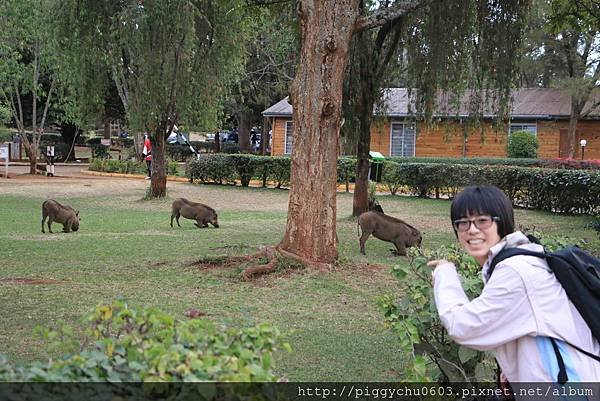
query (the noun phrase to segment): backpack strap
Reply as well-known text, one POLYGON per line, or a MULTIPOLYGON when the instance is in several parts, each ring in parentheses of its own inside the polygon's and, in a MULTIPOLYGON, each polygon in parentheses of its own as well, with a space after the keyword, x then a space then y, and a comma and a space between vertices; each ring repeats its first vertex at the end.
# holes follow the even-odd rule
POLYGON ((519 248, 508 248, 500 251, 493 259, 490 263, 490 266, 487 271, 488 277, 491 277, 496 265, 504 260, 518 255, 533 256, 545 259, 551 255, 541 252, 537 252, 519 248))
POLYGON ((563 385, 569 380, 566 371, 565 364, 559 349, 556 343, 555 339, 550 337, 550 340, 557 359, 559 370, 557 377, 557 380, 558 384, 563 385))

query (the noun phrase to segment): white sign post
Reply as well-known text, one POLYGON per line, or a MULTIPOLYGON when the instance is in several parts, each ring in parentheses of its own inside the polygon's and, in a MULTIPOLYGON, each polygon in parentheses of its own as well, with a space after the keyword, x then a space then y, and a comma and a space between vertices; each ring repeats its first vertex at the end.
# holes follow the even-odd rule
POLYGON ((8 178, 8 174, 9 156, 9 148, 7 144, 0 144, 0 159, 4 159, 5 163, 5 178, 9 179, 8 178))

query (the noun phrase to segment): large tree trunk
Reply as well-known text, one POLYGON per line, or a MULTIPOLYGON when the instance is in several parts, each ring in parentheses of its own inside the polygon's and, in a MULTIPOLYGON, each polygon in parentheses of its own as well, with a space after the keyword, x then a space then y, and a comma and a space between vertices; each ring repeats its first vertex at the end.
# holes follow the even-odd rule
POLYGON ((369 172, 370 133, 372 118, 372 112, 375 100, 374 88, 376 77, 372 77, 374 67, 372 58, 374 55, 369 51, 369 45, 367 37, 368 32, 359 32, 356 37, 357 44, 356 51, 359 52, 359 64, 360 77, 357 82, 360 92, 355 100, 356 107, 355 111, 359 114, 358 123, 357 160, 355 186, 353 201, 353 216, 356 217, 368 210, 369 172))
POLYGON ((30 174, 37 175, 37 168, 38 148, 37 143, 38 145, 40 139, 36 140, 36 133, 33 134, 32 142, 28 140, 26 132, 21 132, 20 134, 21 138, 21 142, 25 150, 27 156, 29 160, 30 168, 30 174))
POLYGON ((165 140, 164 132, 165 132, 164 126, 160 125, 155 134, 155 139, 152 150, 152 174, 151 179, 152 197, 157 198, 166 196, 166 186, 167 180, 166 173, 165 140))
MULTIPOLYGON (((577 144, 576 143, 576 139, 577 125, 583 108, 585 104, 585 100, 578 99, 574 96, 571 96, 571 112, 569 121, 568 140, 568 150, 569 148, 568 157, 570 158, 574 158, 576 151, 577 144)), ((588 99, 585 95, 584 99, 588 99)))
POLYGON ((34 175, 37 174, 37 165, 38 151, 37 147, 36 147, 32 145, 27 142, 23 142, 25 146, 27 155, 29 160, 30 168, 30 174, 34 175))
POLYGON ((316 265, 333 263, 337 258, 336 213, 336 175, 341 117, 344 72, 348 57, 348 49, 358 11, 358 0, 302 0, 299 5, 299 15, 302 43, 299 67, 290 91, 293 108, 294 131, 291 170, 291 187, 285 236, 280 245, 280 249, 295 255, 316 265))
POLYGON ((249 153, 251 149, 250 148, 250 143, 251 117, 248 113, 241 111, 243 112, 238 113, 236 118, 238 125, 238 138, 240 150, 244 153, 249 153))

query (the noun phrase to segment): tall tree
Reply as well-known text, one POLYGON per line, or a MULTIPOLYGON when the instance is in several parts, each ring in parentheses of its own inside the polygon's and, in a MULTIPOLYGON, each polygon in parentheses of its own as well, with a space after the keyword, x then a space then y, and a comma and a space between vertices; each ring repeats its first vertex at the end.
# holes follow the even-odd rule
POLYGON ((527 86, 555 87, 564 89, 570 96, 570 114, 567 138, 567 156, 572 158, 577 150, 577 127, 579 120, 597 109, 600 105, 596 100, 594 93, 599 85, 600 71, 599 67, 600 59, 598 48, 600 40, 600 22, 595 16, 599 10, 600 4, 590 0, 567 1, 563 0, 536 0, 535 5, 535 22, 531 24, 527 36, 527 48, 521 69, 521 80, 527 86))
MULTIPOLYGON (((357 149, 357 167, 353 206, 353 215, 357 216, 368 209, 368 179, 370 136, 374 107, 384 93, 382 89, 394 79, 401 77, 405 84, 415 89, 414 97, 419 101, 415 113, 431 115, 432 109, 436 106, 433 100, 439 90, 451 91, 458 99, 465 89, 494 89, 500 107, 509 101, 509 89, 513 83, 519 64, 519 49, 520 39, 525 25, 523 13, 527 8, 525 4, 503 2, 448 0, 421 2, 420 6, 412 11, 388 21, 379 27, 353 35, 352 59, 348 69, 345 90, 345 130, 358 132, 357 149)), ((400 2, 390 1, 360 1, 361 16, 396 7, 400 2)))
MULTIPOLYGON (((95 45, 95 55, 108 66, 127 114, 129 126, 137 131, 150 130, 153 146, 153 162, 151 186, 152 197, 166 196, 166 174, 165 141, 175 125, 185 122, 186 126, 210 129, 216 126, 222 109, 220 101, 235 76, 239 73, 243 60, 243 48, 248 31, 242 0, 134 0, 99 2, 91 0, 71 0, 64 23, 72 27, 69 38, 75 47, 79 46, 79 39, 83 38, 85 43, 95 45)), ((75 66, 85 72, 87 63, 74 50, 75 66)))
MULTIPOLYGON (((291 88, 290 97, 293 108, 294 131, 293 135, 294 147, 292 154, 292 182, 285 235, 279 247, 284 252, 318 265, 331 263, 337 258, 336 215, 336 168, 341 120, 344 71, 348 58, 348 51, 351 39, 354 34, 398 19, 418 7, 435 3, 435 1, 419 0, 398 2, 394 7, 377 10, 368 16, 360 16, 359 0, 300 0, 298 7, 301 37, 300 65, 291 88)), ((504 24, 519 16, 518 11, 527 5, 528 1, 490 0, 476 10, 491 22, 486 25, 486 29, 502 31, 504 24)), ((435 90, 424 91, 420 99, 425 105, 433 96, 435 90)), ((493 50, 505 57, 514 57, 514 54, 505 54, 503 49, 498 46, 493 50)), ((496 65, 496 74, 510 73, 501 65, 496 65)), ((428 77, 433 78, 433 69, 423 62, 428 77)), ((448 11, 442 7, 444 2, 439 1, 438 13, 448 11)), ((444 14, 438 14, 438 21, 443 22, 444 14)), ((427 48, 421 50, 427 55, 427 48)), ((430 48, 436 43, 429 43, 430 48)), ((470 4, 465 1, 462 6, 470 4)))
POLYGON ((255 7, 249 9, 251 29, 255 33, 247 43, 246 48, 246 59, 243 75, 234 83, 226 109, 236 119, 239 135, 239 142, 241 150, 246 152, 250 150, 250 131, 253 126, 262 126, 262 117, 260 113, 270 105, 287 95, 289 84, 293 78, 296 63, 297 45, 296 23, 291 4, 274 4, 267 7, 255 7))
POLYGON ((6 0, 0 3, 0 63, 0 98, 4 104, 9 105, 13 117, 30 162, 30 174, 36 174, 39 143, 44 131, 49 108, 57 85, 54 67, 55 57, 53 36, 44 28, 51 23, 48 17, 52 2, 48 0, 6 0), (31 114, 25 113, 24 99, 31 99, 31 114), (32 135, 26 134, 29 129, 32 135))
POLYGON ((573 158, 577 148, 577 126, 580 119, 585 117, 600 107, 600 102, 594 98, 594 92, 600 85, 600 25, 599 21, 600 11, 600 3, 590 0, 578 0, 574 1, 554 0, 551 4, 549 18, 551 31, 547 38, 548 39, 546 49, 551 48, 554 53, 557 64, 554 68, 559 71, 559 81, 554 83, 568 91, 571 98, 571 109, 568 133, 568 157, 573 158))

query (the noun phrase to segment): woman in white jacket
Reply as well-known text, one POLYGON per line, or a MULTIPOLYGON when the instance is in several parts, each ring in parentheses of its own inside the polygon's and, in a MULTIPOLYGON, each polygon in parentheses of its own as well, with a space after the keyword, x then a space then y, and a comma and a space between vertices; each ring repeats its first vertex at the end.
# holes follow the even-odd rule
POLYGON ((600 346, 588 327, 543 259, 531 256, 518 255, 498 263, 492 276, 488 277, 488 269, 491 261, 502 249, 517 247, 543 253, 543 247, 532 242, 520 232, 515 232, 512 203, 501 190, 492 186, 475 186, 466 188, 456 196, 451 206, 451 218, 455 234, 460 244, 482 267, 482 275, 485 286, 480 296, 472 300, 467 298, 462 287, 454 264, 444 260, 438 260, 428 263, 433 269, 435 301, 441 321, 451 337, 459 344, 479 350, 493 352, 508 382, 557 382, 559 367, 557 357, 550 339, 555 339, 566 368, 569 382, 600 382, 600 363, 573 348, 571 344, 596 355, 600 355, 600 346))

